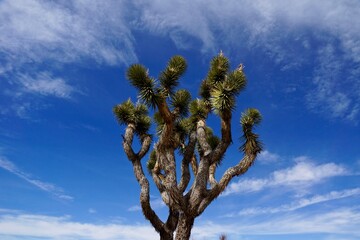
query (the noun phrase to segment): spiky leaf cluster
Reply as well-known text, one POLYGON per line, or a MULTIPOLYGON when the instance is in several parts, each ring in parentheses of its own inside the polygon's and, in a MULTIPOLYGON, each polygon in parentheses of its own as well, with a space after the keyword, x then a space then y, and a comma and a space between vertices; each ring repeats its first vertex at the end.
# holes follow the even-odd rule
POLYGON ((212 59, 211 64, 210 70, 209 70, 207 78, 212 85, 216 84, 225 80, 225 77, 227 73, 229 70, 230 65, 228 60, 221 52, 220 54, 212 59))
POLYGON ((143 66, 139 64, 132 64, 128 69, 127 73, 127 77, 131 84, 136 87, 139 91, 139 97, 145 104, 154 108, 159 100, 159 96, 157 92, 159 92, 155 89, 155 81, 153 78, 149 77, 147 69, 143 66))
POLYGON ((113 111, 118 121, 121 125, 133 124, 135 125, 136 133, 141 136, 142 135, 147 133, 151 125, 151 119, 148 115, 148 111, 147 107, 143 104, 140 104, 134 105, 130 99, 129 99, 121 104, 117 105, 113 108, 113 111))
POLYGON ((157 159, 157 155, 155 150, 153 150, 152 152, 151 150, 150 156, 148 160, 146 166, 147 164, 147 168, 150 174, 152 173, 152 171, 154 168, 156 164, 157 159))
POLYGON ((213 59, 211 63, 210 69, 208 74, 207 79, 203 80, 200 89, 200 94, 206 104, 207 104, 208 108, 214 110, 216 114, 223 116, 228 116, 235 107, 236 103, 236 97, 244 88, 246 84, 246 79, 244 74, 241 69, 237 69, 231 72, 229 70, 229 62, 227 58, 221 53, 213 59))
POLYGON ((189 111, 188 107, 191 100, 191 96, 189 92, 187 90, 183 89, 175 92, 170 101, 172 106, 178 113, 181 117, 183 117, 187 116, 189 111))
POLYGON ((191 117, 193 121, 196 121, 200 119, 206 119, 209 112, 207 106, 207 105, 203 100, 197 99, 193 101, 192 101, 189 106, 189 110, 191 114, 191 117))
POLYGON ((262 148, 262 144, 259 140, 259 138, 258 134, 253 133, 253 127, 257 125, 261 122, 262 117, 260 113, 257 109, 252 108, 248 108, 242 115, 240 122, 242 126, 243 130, 243 135, 244 143, 241 147, 240 149, 246 154, 251 155, 255 155, 261 152, 262 148))
POLYGON ((179 79, 185 71, 187 66, 184 58, 180 56, 175 56, 170 59, 166 68, 164 71, 162 71, 159 77, 160 83, 166 95, 167 94, 172 95, 174 91, 174 88, 178 85, 178 81, 179 79))

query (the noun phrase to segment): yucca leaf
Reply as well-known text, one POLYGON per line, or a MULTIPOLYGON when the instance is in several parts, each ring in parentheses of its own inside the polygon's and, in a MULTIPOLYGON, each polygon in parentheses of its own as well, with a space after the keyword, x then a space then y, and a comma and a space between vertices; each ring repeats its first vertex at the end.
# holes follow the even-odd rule
POLYGON ((201 97, 205 100, 206 100, 210 99, 211 95, 211 91, 212 87, 210 82, 208 81, 210 80, 203 80, 201 84, 199 93, 201 97))
POLYGON ((157 159, 157 155, 155 150, 153 150, 152 152, 151 150, 150 156, 147 162, 147 168, 149 173, 152 174, 152 170, 153 170, 156 164, 157 159))
POLYGON ((118 105, 117 105, 113 108, 113 112, 115 115, 120 125, 126 125, 129 123, 136 123, 135 107, 133 103, 132 103, 130 99, 128 99, 128 100, 118 105))
POLYGON ((260 113, 257 109, 253 108, 250 108, 248 109, 242 113, 241 117, 241 121, 240 122, 242 126, 251 126, 257 125, 261 122, 262 118, 261 114, 260 113))
POLYGON ((228 71, 229 71, 229 67, 230 65, 228 59, 222 54, 220 54, 212 59, 210 69, 208 73, 207 80, 209 80, 210 84, 214 85, 221 82, 225 80, 225 77, 228 71))
POLYGON ((166 68, 164 71, 162 71, 159 77, 160 83, 164 90, 166 94, 172 95, 175 87, 177 86, 179 82, 178 81, 179 79, 185 71, 187 66, 184 58, 180 56, 175 56, 170 59, 166 68))
POLYGON ((211 102, 212 106, 214 109, 216 114, 222 115, 222 114, 230 112, 234 109, 236 104, 235 97, 229 92, 224 89, 222 85, 219 85, 211 91, 211 102))
POLYGON ((243 137, 244 143, 240 148, 240 150, 249 155, 256 155, 261 152, 262 148, 262 144, 259 139, 258 135, 252 132, 253 127, 257 125, 261 122, 262 117, 260 113, 257 109, 251 108, 249 108, 243 113, 241 117, 241 122, 240 120, 243 130, 243 137))
POLYGON ((127 77, 131 84, 140 90, 146 87, 148 88, 152 88, 154 83, 153 81, 148 75, 147 69, 142 65, 140 64, 134 64, 130 66, 127 71, 127 77))
POLYGON ((144 115, 140 115, 137 117, 136 128, 135 126, 135 131, 137 135, 142 136, 142 135, 147 133, 149 130, 151 126, 151 118, 148 116, 144 115))
POLYGON ((189 110, 193 118, 196 118, 193 120, 197 120, 202 118, 204 119, 206 118, 209 111, 208 110, 207 106, 203 100, 197 99, 193 101, 192 101, 189 106, 189 110))
POLYGON ((222 87, 227 93, 232 95, 235 96, 239 94, 241 90, 242 90, 245 88, 246 84, 246 79, 244 73, 241 71, 236 70, 227 75, 226 80, 222 83, 222 87))
POLYGON ((160 97, 158 93, 151 87, 143 87, 139 92, 139 99, 143 102, 148 106, 153 108, 154 109, 155 109, 160 99, 160 97))
POLYGON ((190 93, 186 90, 182 89, 183 90, 178 90, 171 98, 171 104, 175 110, 176 108, 181 116, 187 116, 189 109, 189 105, 191 98, 191 97, 190 93))

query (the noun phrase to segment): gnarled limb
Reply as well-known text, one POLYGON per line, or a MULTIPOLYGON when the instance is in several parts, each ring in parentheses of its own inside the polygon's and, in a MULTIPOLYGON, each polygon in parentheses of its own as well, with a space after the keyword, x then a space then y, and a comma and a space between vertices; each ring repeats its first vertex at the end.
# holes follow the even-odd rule
POLYGON ((200 215, 212 201, 220 195, 225 189, 233 177, 241 175, 245 173, 251 166, 254 162, 256 155, 245 155, 241 161, 235 166, 228 168, 225 172, 218 184, 217 184, 209 191, 207 195, 201 202, 198 209, 198 213, 196 214, 200 215))
POLYGON ((144 216, 149 220, 157 232, 159 232, 163 231, 164 225, 164 224, 153 210, 151 207, 150 202, 149 183, 143 171, 142 166, 139 159, 136 159, 138 160, 132 162, 135 176, 141 188, 140 197, 140 202, 144 216))
POLYGON ((125 133, 123 145, 125 152, 132 163, 135 176, 141 188, 140 197, 140 202, 144 216, 149 220, 157 232, 163 231, 163 227, 164 223, 160 219, 153 210, 150 205, 149 182, 144 174, 142 166, 140 160, 139 155, 145 155, 148 149, 150 144, 149 139, 143 141, 141 149, 139 153, 142 154, 135 154, 132 148, 132 144, 135 130, 134 125, 130 123, 127 127, 125 133))
POLYGON ((218 145, 213 151, 211 158, 211 164, 217 164, 225 153, 232 141, 231 132, 231 113, 228 113, 226 117, 221 117, 221 141, 218 145))
POLYGON ((135 125, 131 123, 129 123, 125 131, 125 135, 123 137, 123 148, 127 156, 130 161, 135 161, 135 160, 137 157, 133 150, 132 146, 135 129, 135 125))
POLYGON ((217 182, 215 177, 215 173, 217 166, 217 165, 218 164, 214 163, 210 166, 209 171, 209 181, 211 185, 211 187, 212 187, 216 186, 217 182))
POLYGON ((178 187, 180 192, 184 192, 190 181, 190 174, 189 165, 191 160, 194 155, 195 146, 196 142, 196 133, 194 132, 192 132, 189 137, 189 141, 187 146, 185 149, 184 155, 181 168, 182 174, 178 187))
POLYGON ((196 129, 197 135, 197 139, 204 156, 208 156, 211 152, 212 151, 211 147, 207 141, 206 135, 205 128, 206 127, 205 120, 202 119, 197 122, 197 131, 196 129))

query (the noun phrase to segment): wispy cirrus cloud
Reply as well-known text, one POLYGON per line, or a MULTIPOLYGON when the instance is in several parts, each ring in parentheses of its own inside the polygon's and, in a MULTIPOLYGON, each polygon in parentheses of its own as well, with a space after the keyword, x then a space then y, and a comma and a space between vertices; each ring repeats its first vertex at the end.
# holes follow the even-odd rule
POLYGON ((242 210, 236 214, 232 214, 232 216, 248 216, 252 215, 271 214, 277 213, 294 211, 308 206, 334 200, 350 197, 356 196, 360 195, 360 188, 355 188, 353 189, 347 189, 339 191, 332 191, 326 194, 318 195, 313 196, 309 198, 302 198, 295 201, 289 204, 285 204, 280 206, 272 207, 267 207, 247 208, 242 210))
POLYGON ((41 63, 47 60, 51 60, 57 63, 70 63, 74 62, 81 63, 82 60, 90 59, 101 64, 103 63, 112 65, 122 63, 127 63, 133 61, 136 57, 133 46, 132 35, 125 21, 125 11, 123 3, 118 1, 95 2, 86 0, 62 2, 56 1, 30 0, 25 2, 17 0, 5 0, 0 3, 0 30, 2 37, 0 44, 0 51, 8 64, 13 65, 12 69, 19 67, 18 64, 22 64, 30 62, 41 63))
MULTIPOLYGON (((230 223, 226 223, 207 221, 203 223, 200 219, 192 231, 192 237, 199 239, 217 239, 219 235, 225 233, 230 238, 235 239, 250 238, 250 236, 263 236, 297 234, 316 234, 323 233, 330 234, 334 237, 345 237, 352 240, 357 239, 360 235, 359 225, 360 213, 358 208, 340 208, 335 210, 324 212, 310 213, 288 214, 264 220, 239 218, 230 223)), ((70 216, 63 216, 59 217, 53 216, 9 212, 0 216, 0 236, 7 238, 23 239, 32 238, 67 239, 67 240, 84 239, 94 240, 115 239, 149 240, 158 238, 158 235, 150 225, 130 225, 117 222, 115 223, 104 224, 86 223, 72 220, 70 216)), ((322 238, 318 235, 315 239, 326 239, 326 235, 322 238)))
POLYGON ((95 2, 86 0, 65 2, 59 1, 30 0, 25 2, 17 0, 5 0, 0 2, 0 76, 10 84, 4 84, 1 94, 8 102, 3 105, 0 114, 13 114, 23 118, 30 109, 37 109, 33 106, 37 96, 45 96, 68 99, 76 92, 80 92, 76 87, 76 80, 71 76, 64 75, 63 69, 68 66, 99 66, 108 65, 112 66, 131 63, 137 59, 134 48, 134 40, 127 19, 127 7, 123 1, 115 1, 95 2))
POLYGON ((138 240, 157 239, 157 234, 149 225, 129 225, 116 223, 102 224, 83 223, 74 221, 73 222, 69 216, 58 217, 43 215, 21 214, 8 214, 0 216, 0 236, 7 237, 18 237, 18 239, 35 238, 62 239, 73 240, 78 239, 101 240, 121 239, 128 240, 138 240))
POLYGON ((265 178, 258 178, 242 179, 235 183, 231 183, 225 191, 223 195, 225 196, 231 194, 238 193, 255 192, 260 191, 266 188, 279 187, 277 186, 294 187, 294 186, 301 187, 308 187, 320 182, 324 180, 332 177, 348 175, 349 174, 348 170, 344 167, 340 165, 333 163, 327 163, 318 165, 312 162, 309 158, 303 156, 295 159, 295 165, 291 167, 284 169, 278 170, 271 173, 269 177, 265 178))
POLYGON ((19 77, 19 82, 22 86, 22 90, 28 93, 37 94, 45 96, 51 96, 68 99, 75 92, 75 88, 66 83, 64 79, 60 78, 55 78, 48 72, 39 72, 35 76, 31 76, 26 74, 21 74, 19 77))
POLYGON ((280 160, 280 156, 278 154, 270 152, 267 150, 263 150, 257 157, 257 161, 258 161, 263 164, 268 164, 278 162, 280 160))
POLYGON ((295 80, 303 85, 313 85, 304 94, 310 110, 314 110, 327 118, 356 122, 359 115, 360 85, 358 81, 360 70, 360 21, 357 16, 360 9, 360 3, 355 0, 322 0, 314 2, 309 0, 297 1, 290 1, 282 0, 270 3, 263 0, 252 1, 248 0, 238 1, 232 0, 220 3, 201 0, 186 2, 180 0, 168 3, 158 0, 148 2, 140 0, 135 2, 142 15, 138 20, 138 24, 143 29, 148 30, 153 33, 170 37, 179 48, 183 47, 188 48, 201 46, 202 52, 213 53, 222 49, 235 56, 252 51, 262 51, 262 55, 267 57, 283 70, 296 69, 304 69, 308 75, 295 80), (340 70, 340 75, 332 76, 336 69, 340 70), (329 46, 336 49, 329 55, 329 46), (342 83, 347 86, 339 88, 342 83), (312 77, 312 81, 304 80, 312 77), (326 69, 332 71, 321 71, 326 69))
MULTIPOLYGON (((157 197, 150 201, 150 203, 153 209, 157 210, 158 209, 162 208, 166 206, 162 199, 160 198, 162 197, 157 197)), ((141 211, 141 206, 139 205, 135 205, 128 208, 128 211, 141 211)))
POLYGON ((55 197, 60 200, 70 201, 73 200, 73 197, 64 193, 63 189, 51 183, 48 183, 37 179, 33 177, 29 174, 21 170, 12 162, 3 157, 0 156, 0 168, 1 168, 13 174, 31 184, 39 189, 49 193, 55 197))

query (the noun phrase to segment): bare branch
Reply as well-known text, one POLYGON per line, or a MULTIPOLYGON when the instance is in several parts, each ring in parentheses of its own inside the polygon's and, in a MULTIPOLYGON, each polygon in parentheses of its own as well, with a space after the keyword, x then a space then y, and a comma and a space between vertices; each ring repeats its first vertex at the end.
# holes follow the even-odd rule
POLYGON ((206 136, 205 127, 206 127, 205 120, 202 119, 197 122, 197 139, 202 151, 203 151, 203 155, 206 156, 210 154, 212 150, 211 147, 206 140, 206 136))
POLYGON ((178 184, 179 191, 183 193, 188 185, 190 181, 190 177, 189 164, 194 154, 195 147, 196 141, 196 133, 194 132, 192 132, 189 137, 189 141, 187 147, 185 148, 184 157, 183 157, 181 169, 182 173, 181 179, 179 185, 178 184))
POLYGON ((149 149, 151 142, 151 137, 148 135, 146 135, 142 137, 142 145, 140 150, 137 154, 137 157, 138 155, 139 159, 141 159, 146 155, 149 150, 149 149))
POLYGON ((211 187, 215 187, 217 183, 215 176, 216 168, 217 168, 217 164, 215 163, 214 163, 210 166, 209 171, 209 181, 211 185, 211 187))
POLYGON ((135 176, 141 187, 140 200, 140 202, 144 216, 149 220, 157 232, 159 232, 163 230, 164 224, 153 210, 151 207, 150 202, 149 183, 143 171, 142 166, 139 159, 134 160, 136 161, 132 161, 134 170, 135 176))
POLYGON ((218 163, 222 157, 225 153, 232 141, 231 132, 231 111, 225 118, 224 115, 221 119, 221 134, 222 136, 221 141, 218 145, 214 150, 211 159, 211 164, 218 163))
POLYGON ((197 159, 195 153, 191 158, 191 165, 193 172, 193 173, 196 177, 198 170, 198 164, 197 159))
POLYGON ((137 158, 135 153, 134 152, 132 147, 133 139, 135 131, 135 127, 134 124, 129 123, 125 131, 125 136, 123 136, 123 148, 127 156, 130 161, 135 161, 136 157, 137 158))
POLYGON ((228 168, 222 177, 218 184, 217 184, 209 191, 207 195, 201 202, 198 209, 198 215, 200 215, 212 201, 220 195, 225 189, 233 177, 241 175, 245 173, 251 166, 254 162, 256 155, 245 155, 241 161, 235 166, 228 168))

